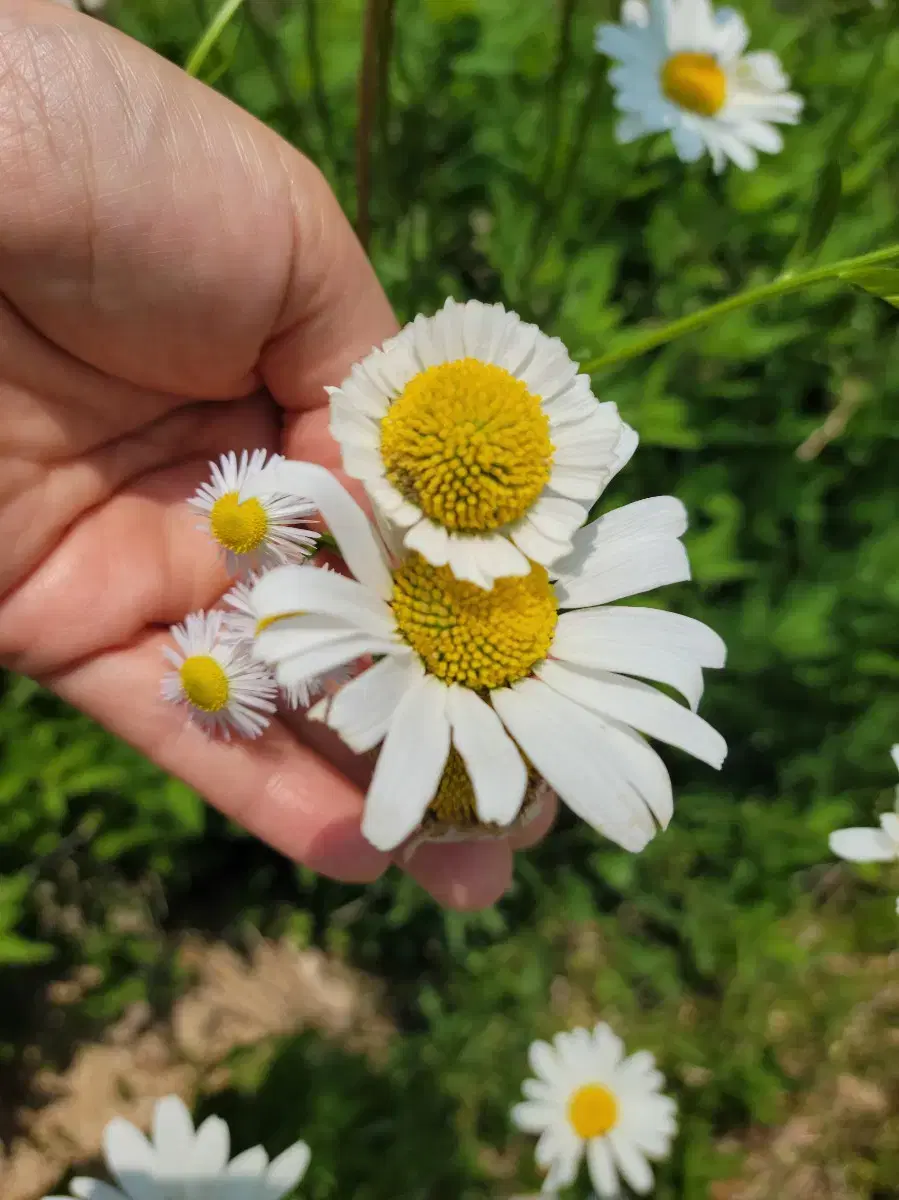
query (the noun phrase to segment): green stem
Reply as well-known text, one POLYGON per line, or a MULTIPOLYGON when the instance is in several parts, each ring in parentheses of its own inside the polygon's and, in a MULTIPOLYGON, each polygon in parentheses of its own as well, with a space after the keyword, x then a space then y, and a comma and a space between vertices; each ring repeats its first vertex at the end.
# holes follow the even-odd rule
POLYGON ((592 374, 631 359, 703 327, 718 318, 728 314, 802 289, 808 285, 838 277, 846 272, 876 265, 899 257, 899 243, 887 248, 852 258, 845 259, 798 273, 785 273, 770 283, 743 290, 728 298, 641 335, 616 350, 589 360, 581 365, 583 373, 592 374))
POLYGON ((227 26, 242 5, 245 0, 224 0, 189 55, 185 64, 184 70, 189 75, 196 77, 202 68, 210 52, 218 41, 227 26))

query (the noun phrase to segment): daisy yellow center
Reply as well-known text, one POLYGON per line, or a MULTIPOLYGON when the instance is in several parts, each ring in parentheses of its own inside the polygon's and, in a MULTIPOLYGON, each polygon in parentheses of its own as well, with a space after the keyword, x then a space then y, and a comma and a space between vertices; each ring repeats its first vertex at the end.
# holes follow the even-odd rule
POLYGON ((500 367, 468 358, 431 367, 416 375, 389 409, 381 424, 381 453, 388 480, 431 519, 451 531, 470 534, 491 532, 522 517, 539 497, 550 477, 553 448, 550 438, 549 423, 538 398, 530 393, 525 384, 500 367))
POLYGON ((211 533, 222 546, 236 554, 247 554, 259 548, 265 540, 269 529, 268 517, 262 504, 257 498, 251 498, 241 503, 237 491, 224 494, 214 503, 210 515, 211 533))
POLYGON ((463 827, 478 824, 476 800, 472 784, 463 760, 455 748, 451 747, 448 759, 436 793, 428 808, 438 820, 463 827))
POLYGON ((185 659, 179 671, 181 681, 185 694, 192 705, 203 712, 212 713, 218 712, 227 706, 230 695, 230 688, 228 678, 224 669, 213 657, 206 655, 194 655, 185 659))
POLYGON ((704 116, 714 116, 722 107, 726 99, 727 83, 725 74, 715 58, 711 54, 692 52, 682 52, 674 55, 665 62, 661 74, 661 88, 666 97, 674 103, 691 112, 704 116))
POLYGON ((450 684, 455 683, 480 691, 506 686, 524 678, 549 651, 557 623, 556 600, 545 569, 535 564, 527 577, 500 578, 489 591, 455 578, 448 567, 435 567, 417 554, 410 555, 395 572, 391 603, 399 632, 421 658, 427 671, 450 684))
POLYGON ((571 1097, 568 1107, 569 1120, 577 1135, 584 1140, 606 1135, 615 1125, 618 1118, 618 1103, 615 1097, 605 1086, 595 1084, 581 1086, 571 1097))

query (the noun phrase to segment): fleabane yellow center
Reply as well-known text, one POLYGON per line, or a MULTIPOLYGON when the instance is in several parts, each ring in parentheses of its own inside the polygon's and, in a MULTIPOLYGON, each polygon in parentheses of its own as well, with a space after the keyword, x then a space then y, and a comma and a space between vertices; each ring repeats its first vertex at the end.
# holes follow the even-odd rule
POLYGON ((674 55, 665 62, 661 72, 661 88, 666 97, 674 103, 691 112, 704 116, 714 116, 722 107, 726 99, 727 85, 726 75, 713 55, 704 53, 682 52, 674 55))
POLYGON ((230 685, 225 671, 219 662, 209 655, 195 655, 187 657, 180 668, 179 674, 185 694, 192 705, 203 712, 212 713, 218 712, 227 706, 230 696, 230 685))
POLYGON ((247 554, 259 548, 268 536, 269 524, 265 509, 259 499, 251 498, 239 503, 239 495, 236 491, 223 494, 213 505, 210 515, 211 533, 222 546, 236 554, 247 554))
POLYGON ((470 534, 490 532, 522 517, 539 497, 550 477, 553 450, 548 421, 538 398, 504 368, 467 358, 430 367, 413 378, 389 409, 381 422, 381 453, 388 480, 432 520, 455 533, 470 534))
POLYGON ((568 1108, 569 1120, 577 1135, 584 1140, 605 1135, 614 1127, 618 1119, 618 1103, 611 1091, 602 1085, 589 1084, 581 1087, 574 1092, 569 1101, 568 1108))
POLYGON ((395 572, 391 603, 399 632, 421 658, 427 671, 448 683, 457 683, 480 692, 505 686, 524 678, 549 651, 557 623, 556 600, 545 568, 534 564, 528 576, 500 578, 489 591, 455 578, 448 567, 435 567, 417 554, 410 555, 395 572))

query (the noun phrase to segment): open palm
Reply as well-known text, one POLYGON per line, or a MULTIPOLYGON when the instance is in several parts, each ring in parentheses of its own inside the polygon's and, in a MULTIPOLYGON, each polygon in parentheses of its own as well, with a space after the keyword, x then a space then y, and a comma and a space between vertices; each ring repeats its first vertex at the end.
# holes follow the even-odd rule
MULTIPOLYGON (((359 825, 366 766, 299 720, 280 720, 257 742, 212 741, 158 696, 168 625, 219 599, 229 582, 212 546, 184 502, 208 473, 207 461, 225 450, 265 447, 334 467, 339 458, 327 432, 324 385, 339 382, 353 362, 396 329, 390 307, 325 182, 309 162, 248 115, 153 54, 96 21, 32 0, 0 4, 0 410, 0 662, 36 677, 202 792, 216 806, 282 851, 338 879, 374 879, 390 861, 362 840, 359 825)), ((441 902, 466 907, 489 903, 509 884, 509 843, 420 848, 407 867, 441 902)))

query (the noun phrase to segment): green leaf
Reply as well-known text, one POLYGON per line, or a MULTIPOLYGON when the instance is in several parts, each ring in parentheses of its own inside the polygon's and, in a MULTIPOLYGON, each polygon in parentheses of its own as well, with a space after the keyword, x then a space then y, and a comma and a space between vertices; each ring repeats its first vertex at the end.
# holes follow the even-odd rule
POLYGON ((899 307, 899 268, 872 268, 844 272, 840 277, 847 282, 862 289, 870 294, 885 300, 894 307, 899 307))
POLYGON ((32 942, 13 934, 0 934, 0 963, 8 964, 25 965, 49 961, 54 956, 55 951, 53 946, 46 943, 32 942))

